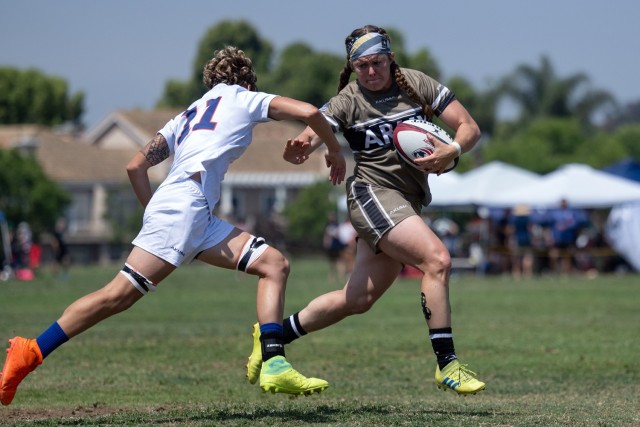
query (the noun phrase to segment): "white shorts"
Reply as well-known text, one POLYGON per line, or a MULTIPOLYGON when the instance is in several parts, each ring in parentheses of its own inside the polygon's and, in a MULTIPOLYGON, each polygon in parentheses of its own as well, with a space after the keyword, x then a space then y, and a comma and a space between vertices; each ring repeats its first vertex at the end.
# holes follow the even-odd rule
POLYGON ((137 237, 133 240, 132 244, 178 267, 185 262, 191 262, 199 253, 216 245, 226 238, 234 228, 234 226, 212 215, 210 208, 201 189, 201 184, 189 178, 188 180, 160 187, 154 194, 145 210, 142 228, 137 237))

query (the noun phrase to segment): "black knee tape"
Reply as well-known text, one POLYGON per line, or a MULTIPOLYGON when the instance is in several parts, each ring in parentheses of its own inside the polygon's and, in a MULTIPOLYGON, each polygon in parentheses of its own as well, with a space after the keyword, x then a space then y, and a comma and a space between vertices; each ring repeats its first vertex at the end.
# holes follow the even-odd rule
POLYGON ((239 261, 238 260, 237 269, 240 271, 246 272, 246 270, 253 261, 260 254, 267 248, 266 243, 264 238, 252 236, 250 239, 250 243, 244 248, 239 261))
POLYGON ((155 284, 144 276, 131 268, 128 264, 125 264, 121 271, 127 278, 132 284, 137 289, 145 296, 148 292, 155 292, 156 288, 155 284))
POLYGON ((427 301, 425 293, 421 292, 421 303, 423 314, 426 320, 430 320, 432 314, 430 310, 427 306, 427 301))

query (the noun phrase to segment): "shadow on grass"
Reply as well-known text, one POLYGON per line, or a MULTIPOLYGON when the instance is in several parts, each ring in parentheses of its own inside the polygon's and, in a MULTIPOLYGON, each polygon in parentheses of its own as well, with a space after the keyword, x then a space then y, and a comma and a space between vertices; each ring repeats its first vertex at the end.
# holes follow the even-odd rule
POLYGON ((423 409, 412 405, 360 404, 352 402, 337 402, 333 405, 322 404, 312 406, 307 403, 295 407, 278 402, 273 407, 252 403, 246 405, 234 404, 229 406, 213 407, 158 408, 145 411, 102 407, 100 411, 91 413, 74 410, 69 412, 44 410, 38 414, 31 411, 24 411, 24 417, 20 416, 20 410, 16 410, 10 418, 14 425, 48 426, 93 425, 186 425, 190 426, 207 425, 266 425, 305 424, 372 425, 392 425, 450 420, 463 418, 470 419, 493 418, 500 415, 493 411, 481 410, 477 408, 461 409, 423 409))

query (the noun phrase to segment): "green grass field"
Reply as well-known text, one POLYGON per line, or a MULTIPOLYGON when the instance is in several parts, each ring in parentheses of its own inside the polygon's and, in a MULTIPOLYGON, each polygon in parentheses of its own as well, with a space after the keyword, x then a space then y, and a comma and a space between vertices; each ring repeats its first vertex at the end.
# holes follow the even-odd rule
MULTIPOLYGON (((321 395, 293 398, 286 395, 265 394, 245 380, 244 364, 251 349, 251 326, 255 320, 255 278, 196 264, 179 270, 131 310, 106 321, 62 346, 23 382, 11 407, 0 407, 0 424, 20 426, 108 425, 219 426, 286 426, 319 425, 350 426, 640 426, 640 276, 602 276, 595 279, 548 277, 516 282, 506 277, 453 276, 451 283, 454 334, 458 356, 488 384, 485 392, 467 397, 437 390, 433 380, 435 362, 420 306, 419 285, 415 279, 400 279, 369 313, 349 318, 328 329, 310 335, 287 347, 287 357, 300 372, 327 379, 332 386, 321 395)), ((0 282, 0 339, 4 343, 15 335, 34 337, 55 320, 70 302, 108 281, 120 267, 104 268, 73 268, 69 282, 59 282, 44 273, 34 282, 0 282)), ((327 267, 323 260, 293 260, 287 296, 287 314, 302 308, 311 298, 342 285, 327 282, 327 267)))

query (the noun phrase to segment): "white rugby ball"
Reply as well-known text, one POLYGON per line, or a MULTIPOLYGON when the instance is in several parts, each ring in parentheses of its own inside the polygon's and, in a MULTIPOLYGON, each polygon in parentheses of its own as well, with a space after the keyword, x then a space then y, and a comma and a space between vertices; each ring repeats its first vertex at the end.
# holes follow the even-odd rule
MULTIPOLYGON (((426 135, 430 134, 446 144, 451 144, 453 141, 446 131, 434 124, 423 120, 411 119, 400 123, 394 128, 393 140, 396 150, 401 158, 410 165, 418 169, 420 168, 414 163, 415 159, 426 157, 432 154, 435 149, 434 145, 428 140, 426 135)), ((456 167, 459 161, 459 157, 456 157, 445 169, 444 173, 451 171, 456 167)))

